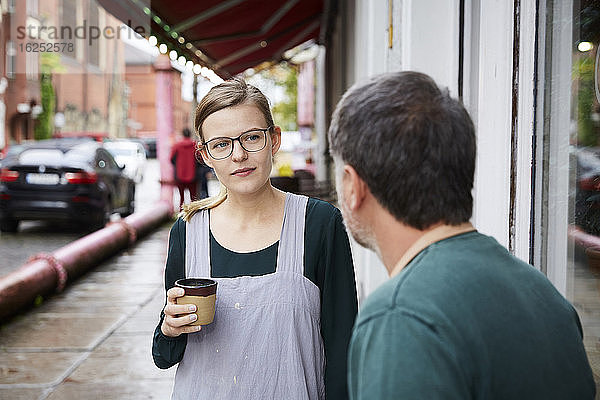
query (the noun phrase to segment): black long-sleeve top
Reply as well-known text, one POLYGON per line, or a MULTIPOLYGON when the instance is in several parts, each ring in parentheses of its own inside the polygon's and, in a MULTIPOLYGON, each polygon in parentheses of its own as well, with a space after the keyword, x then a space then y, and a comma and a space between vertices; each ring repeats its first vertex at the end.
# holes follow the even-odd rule
MULTIPOLYGON (((326 360, 325 375, 326 399, 332 400, 348 398, 346 381, 347 361, 347 351, 357 310, 357 299, 353 265, 349 242, 340 211, 327 202, 311 198, 308 202, 305 222, 305 239, 304 276, 318 286, 321 294, 321 333, 323 340, 326 360)), ((210 239, 211 265, 212 277, 228 278, 246 275, 253 276, 275 273, 278 247, 279 242, 260 251, 248 253, 235 253, 221 246, 211 234, 210 239)), ((186 237, 185 222, 179 218, 171 228, 167 261, 165 271, 165 290, 173 287, 176 280, 185 277, 185 249, 186 237)), ((152 351, 155 364, 160 368, 168 368, 178 363, 182 359, 187 342, 187 334, 173 338, 165 336, 160 329, 164 316, 161 312, 161 317, 154 334, 152 351)))

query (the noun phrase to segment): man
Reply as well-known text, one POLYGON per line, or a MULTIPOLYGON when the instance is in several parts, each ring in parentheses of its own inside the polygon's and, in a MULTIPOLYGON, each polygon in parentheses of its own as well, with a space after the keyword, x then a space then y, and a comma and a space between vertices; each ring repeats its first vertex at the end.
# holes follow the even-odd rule
POLYGON ((349 388, 352 399, 594 399, 594 380, 582 342, 582 329, 574 308, 557 291, 542 273, 513 256, 492 238, 478 233, 469 222, 472 211, 472 189, 475 164, 476 142, 473 123, 462 105, 441 91, 430 77, 417 72, 401 72, 379 76, 364 84, 352 87, 338 104, 329 131, 330 151, 335 160, 338 197, 346 225, 356 241, 376 252, 392 277, 365 301, 356 320, 349 351, 349 388))
POLYGON ((180 199, 180 209, 184 202, 184 192, 186 188, 189 192, 191 201, 196 200, 196 196, 197 186, 196 182, 197 176, 197 161, 195 156, 196 144, 190 137, 191 133, 190 129, 185 128, 182 130, 183 138, 174 145, 171 151, 170 159, 174 167, 174 176, 175 182, 179 191, 180 199))

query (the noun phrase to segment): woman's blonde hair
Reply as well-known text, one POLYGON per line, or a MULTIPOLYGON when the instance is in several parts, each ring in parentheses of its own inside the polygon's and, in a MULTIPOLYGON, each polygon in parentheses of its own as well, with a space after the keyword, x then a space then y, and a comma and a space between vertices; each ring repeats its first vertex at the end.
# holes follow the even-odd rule
MULTIPOLYGON (((254 86, 247 84, 242 78, 233 78, 214 87, 205 95, 196 108, 194 125, 195 131, 199 138, 202 144, 204 140, 202 129, 202 125, 206 118, 212 114, 225 108, 243 104, 254 104, 262 113, 268 126, 274 125, 269 103, 268 100, 260 90, 254 86)), ((192 202, 184 205, 182 211, 179 216, 185 221, 189 221, 192 216, 200 210, 214 208, 223 202, 227 197, 227 188, 221 184, 219 193, 215 196, 192 202)), ((199 144, 199 150, 203 146, 199 144)))

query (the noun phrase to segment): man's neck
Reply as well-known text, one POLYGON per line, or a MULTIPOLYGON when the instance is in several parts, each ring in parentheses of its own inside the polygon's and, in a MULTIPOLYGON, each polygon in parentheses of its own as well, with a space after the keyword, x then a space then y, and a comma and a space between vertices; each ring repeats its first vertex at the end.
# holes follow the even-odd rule
POLYGON ((380 209, 376 214, 374 220, 375 222, 373 231, 378 245, 379 254, 389 274, 392 272, 398 262, 410 247, 425 234, 442 224, 436 224, 424 230, 419 230, 404 224, 398 221, 385 209, 380 209))

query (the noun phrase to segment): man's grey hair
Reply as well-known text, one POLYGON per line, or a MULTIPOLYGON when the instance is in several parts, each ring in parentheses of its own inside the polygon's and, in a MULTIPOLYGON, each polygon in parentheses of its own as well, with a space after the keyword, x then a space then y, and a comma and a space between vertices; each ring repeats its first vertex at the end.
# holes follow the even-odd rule
POLYGON ((399 221, 418 229, 425 229, 438 222, 455 225, 468 221, 471 217, 473 200, 471 192, 473 185, 476 150, 475 130, 471 119, 462 104, 448 95, 447 90, 441 91, 430 77, 419 72, 405 71, 380 75, 362 84, 356 84, 347 91, 336 107, 328 134, 330 153, 334 157, 353 167, 379 203, 399 221))

